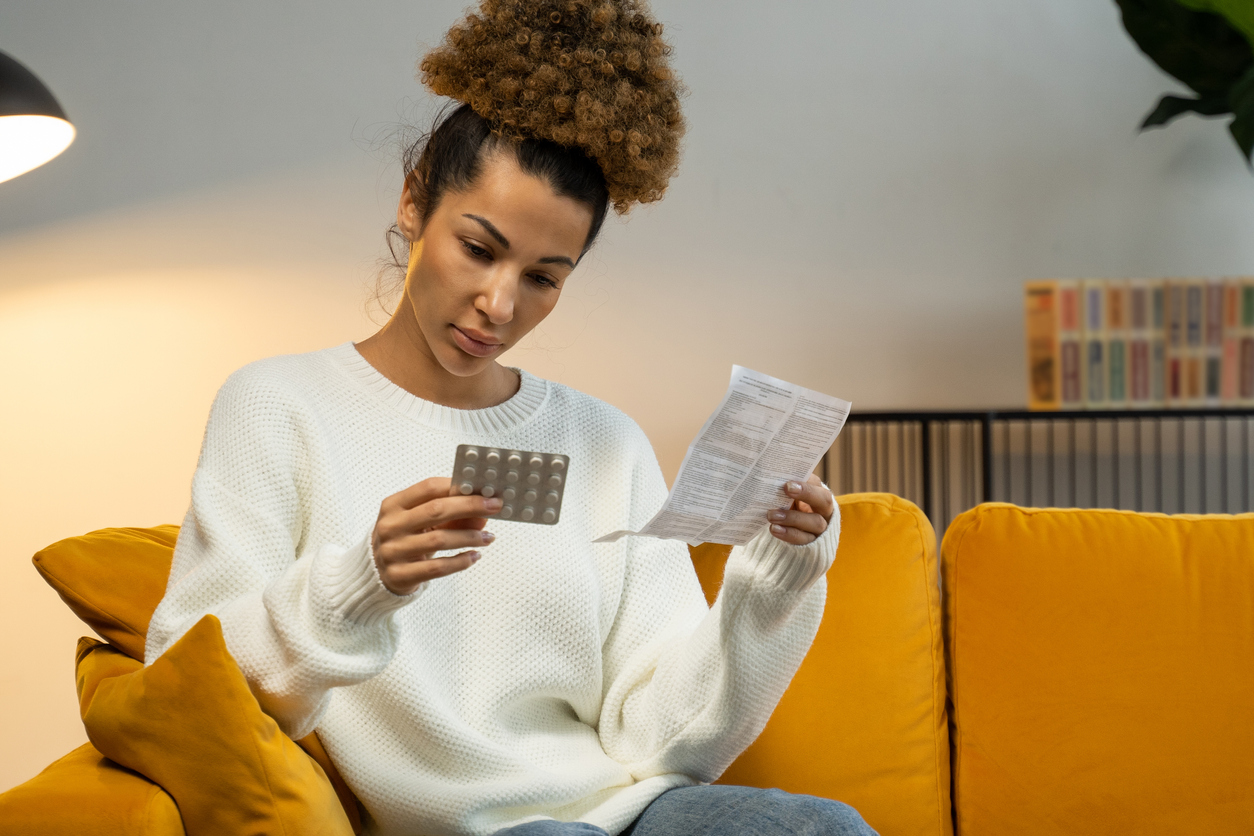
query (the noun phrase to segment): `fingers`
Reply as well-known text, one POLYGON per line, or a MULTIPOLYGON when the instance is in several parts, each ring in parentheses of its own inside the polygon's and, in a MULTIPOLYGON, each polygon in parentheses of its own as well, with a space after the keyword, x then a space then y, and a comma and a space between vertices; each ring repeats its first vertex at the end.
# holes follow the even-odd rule
POLYGON ((424 480, 386 498, 383 503, 385 509, 390 508, 404 510, 416 509, 427 503, 440 498, 468 498, 473 499, 473 497, 464 497, 454 489, 451 479, 444 477, 433 477, 424 480))
POLYGON ((463 519, 487 517, 498 512, 502 506, 502 500, 497 497, 484 497, 480 495, 441 497, 427 501, 410 512, 414 521, 422 528, 463 519))
POLYGON ((804 545, 812 542, 825 531, 828 523, 822 516, 797 509, 785 510, 774 510, 768 514, 772 534, 779 539, 791 544, 804 545))
POLYGON ((381 505, 372 540, 375 563, 385 587, 395 594, 403 595, 411 593, 423 582, 466 569, 479 558, 478 549, 491 543, 495 536, 484 530, 488 517, 498 512, 502 506, 501 499, 477 495, 465 496, 452 492, 449 478, 438 477, 425 480, 385 499, 381 505), (432 558, 436 552, 457 549, 471 549, 451 557, 432 558))
POLYGON ((768 518, 771 523, 778 526, 797 529, 816 536, 820 535, 826 530, 828 523, 821 515, 798 509, 778 510, 768 513, 768 518))
POLYGON ((491 533, 474 528, 456 529, 432 529, 421 533, 375 543, 374 556, 379 575, 385 587, 395 594, 405 595, 414 591, 421 583, 469 568, 480 556, 478 549, 488 545, 495 539, 491 533), (431 557, 435 552, 460 548, 472 549, 451 557, 431 557))
MULTIPOLYGON (((416 507, 404 509, 382 507, 379 523, 384 537, 398 537, 436 527, 448 528, 451 523, 462 521, 481 520, 498 512, 503 505, 499 498, 487 498, 480 495, 462 496, 440 495, 425 501, 416 507)), ((462 522, 461 526, 482 528, 484 523, 462 522)))
POLYGON ((406 563, 395 564, 380 572, 384 585, 393 593, 399 595, 407 595, 413 592, 424 582, 456 573, 465 570, 479 560, 481 554, 477 551, 467 551, 453 556, 422 560, 406 563))
POLYGON ((461 518, 437 525, 436 528, 451 529, 470 529, 481 530, 487 525, 487 519, 483 517, 474 517, 470 518, 461 518))
POLYGON ((773 536, 784 542, 795 545, 807 545, 817 539, 817 535, 798 528, 788 527, 778 524, 771 524, 770 528, 773 536))
POLYGON ((785 493, 795 501, 804 503, 809 506, 812 511, 822 516, 825 520, 829 520, 834 512, 835 502, 831 492, 823 485, 816 475, 812 474, 805 482, 791 481, 785 484, 785 493))
POLYGON ((772 511, 767 514, 773 536, 785 542, 796 545, 807 545, 825 532, 834 510, 835 503, 831 492, 823 485, 816 475, 812 474, 805 482, 791 481, 785 484, 785 493, 794 500, 789 508, 772 511))
POLYGON ((412 509, 436 497, 449 496, 452 489, 451 479, 447 477, 432 477, 417 483, 389 497, 385 502, 391 501, 396 503, 397 508, 412 509))
POLYGON ((400 563, 410 563, 428 560, 434 552, 456 549, 475 549, 487 546, 496 538, 489 532, 472 529, 431 529, 419 533, 381 540, 375 551, 376 562, 384 567, 400 563))

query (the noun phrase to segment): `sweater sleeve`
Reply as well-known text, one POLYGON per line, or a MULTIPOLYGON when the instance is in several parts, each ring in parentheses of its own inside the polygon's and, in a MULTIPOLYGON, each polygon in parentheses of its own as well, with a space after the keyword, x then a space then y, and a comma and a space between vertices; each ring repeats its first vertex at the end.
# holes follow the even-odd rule
POLYGON ((371 529, 352 542, 306 542, 310 528, 300 485, 309 483, 308 426, 298 400, 285 394, 282 384, 245 367, 228 378, 213 402, 192 484, 191 503, 179 532, 166 591, 150 622, 144 660, 150 664, 208 612, 220 618, 226 644, 263 707, 294 740, 311 732, 327 707, 331 688, 361 682, 381 672, 394 655, 398 634, 391 615, 422 591, 398 597, 381 584, 371 552, 371 529))
MULTIPOLYGON (((734 547, 726 564, 723 585, 713 607, 707 607, 686 547, 680 542, 628 537, 629 549, 621 604, 604 649, 605 690, 599 732, 605 752, 626 766, 637 780, 676 772, 704 782, 713 782, 760 733, 810 647, 822 617, 826 593, 826 572, 834 558, 839 532, 838 508, 825 532, 806 546, 791 546, 773 537, 766 526, 744 547, 734 547)), ((646 509, 659 508, 667 490, 652 450, 637 470, 634 494, 646 509)))

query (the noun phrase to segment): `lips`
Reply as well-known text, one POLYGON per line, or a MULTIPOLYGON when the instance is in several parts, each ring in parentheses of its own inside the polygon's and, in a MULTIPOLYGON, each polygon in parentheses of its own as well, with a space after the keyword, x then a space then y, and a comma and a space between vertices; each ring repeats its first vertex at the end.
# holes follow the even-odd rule
POLYGON ((502 348, 503 343, 481 332, 464 330, 456 326, 452 326, 454 340, 463 351, 477 357, 486 357, 498 352, 502 348))

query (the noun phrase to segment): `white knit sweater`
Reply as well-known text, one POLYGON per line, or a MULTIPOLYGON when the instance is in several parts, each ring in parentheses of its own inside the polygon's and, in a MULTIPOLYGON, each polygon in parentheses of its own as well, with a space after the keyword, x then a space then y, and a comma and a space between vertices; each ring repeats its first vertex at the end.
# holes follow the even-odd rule
POLYGON ((484 834, 537 817, 587 821, 616 834, 666 789, 714 780, 760 732, 812 642, 824 608, 825 574, 835 554, 840 517, 808 547, 789 546, 762 531, 747 547, 733 549, 716 605, 707 607, 684 543, 634 537, 596 546, 590 541, 609 531, 640 528, 659 508, 668 491, 647 438, 629 417, 597 399, 521 371, 520 391, 498 407, 463 411, 421 400, 386 379, 348 342, 332 348, 256 361, 230 375, 213 402, 166 593, 150 624, 145 657, 149 664, 207 612, 221 619, 226 641, 266 711, 295 739, 316 728, 330 755, 369 813, 370 832, 382 834, 484 834), (396 596, 381 584, 371 553, 371 535, 382 499, 428 477, 449 474, 459 442, 566 453, 571 461, 561 521, 552 526, 489 520, 497 539, 471 569, 426 584, 411 596, 396 596))

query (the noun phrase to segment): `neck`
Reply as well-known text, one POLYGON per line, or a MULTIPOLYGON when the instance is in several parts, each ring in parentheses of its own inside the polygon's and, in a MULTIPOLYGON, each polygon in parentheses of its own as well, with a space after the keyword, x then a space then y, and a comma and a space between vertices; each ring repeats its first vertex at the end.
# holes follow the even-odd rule
POLYGON ((478 374, 464 377, 452 374, 439 363, 418 326, 408 295, 404 294, 393 317, 375 335, 355 344, 357 349, 372 366, 392 382, 419 398, 458 409, 482 409, 503 403, 518 391, 521 381, 515 373, 494 361, 478 374))

